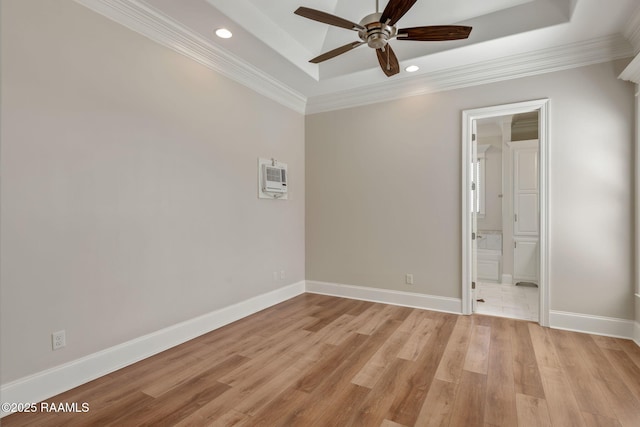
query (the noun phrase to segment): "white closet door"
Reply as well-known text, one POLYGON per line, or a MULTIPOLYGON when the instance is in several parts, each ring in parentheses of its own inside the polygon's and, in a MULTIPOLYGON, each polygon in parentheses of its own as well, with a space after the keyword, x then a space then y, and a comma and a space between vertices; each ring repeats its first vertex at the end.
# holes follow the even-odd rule
POLYGON ((513 257, 513 281, 525 281, 538 282, 539 256, 538 244, 539 234, 539 203, 538 140, 512 142, 510 145, 513 155, 513 237, 514 242, 513 257))
POLYGON ((514 281, 529 281, 537 283, 538 281, 538 268, 539 264, 538 257, 538 239, 516 238, 514 246, 514 281))
POLYGON ((526 141, 519 143, 513 148, 514 180, 514 228, 513 232, 514 236, 538 236, 539 232, 539 191, 538 160, 538 143, 535 139, 534 141, 526 141))

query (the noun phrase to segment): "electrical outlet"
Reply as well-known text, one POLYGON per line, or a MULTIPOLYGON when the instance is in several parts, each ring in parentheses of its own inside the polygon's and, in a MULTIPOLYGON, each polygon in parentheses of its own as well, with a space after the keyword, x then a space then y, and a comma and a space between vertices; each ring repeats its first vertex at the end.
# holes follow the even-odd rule
POLYGON ((285 272, 286 271, 282 270, 280 272, 280 279, 285 279, 285 272))
POLYGON ((66 346, 66 339, 65 330, 63 330, 56 332, 52 333, 52 348, 53 350, 57 350, 66 346))
POLYGON ((414 283, 414 279, 413 274, 406 274, 405 279, 405 283, 409 285, 413 285, 414 283))
POLYGON ((277 271, 273 271, 273 281, 277 281, 278 279, 278 273, 277 271))

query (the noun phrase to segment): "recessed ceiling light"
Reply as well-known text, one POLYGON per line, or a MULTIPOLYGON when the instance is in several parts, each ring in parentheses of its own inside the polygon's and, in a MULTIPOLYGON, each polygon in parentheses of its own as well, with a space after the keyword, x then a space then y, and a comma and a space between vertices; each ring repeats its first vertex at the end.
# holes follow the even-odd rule
POLYGON ((215 33, 218 37, 227 39, 232 37, 232 32, 225 28, 220 28, 215 31, 215 33))
POLYGON ((415 72, 419 70, 419 67, 415 65, 411 65, 407 67, 406 66, 405 71, 406 71, 410 73, 415 72))

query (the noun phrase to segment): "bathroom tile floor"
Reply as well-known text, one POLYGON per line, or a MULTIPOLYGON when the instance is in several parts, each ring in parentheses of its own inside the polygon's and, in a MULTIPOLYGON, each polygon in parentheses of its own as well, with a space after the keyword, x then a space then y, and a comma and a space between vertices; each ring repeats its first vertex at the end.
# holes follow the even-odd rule
POLYGON ((538 304, 539 306, 539 291, 537 287, 520 286, 483 282, 479 282, 476 291, 476 299, 482 299, 486 302, 478 302, 476 306, 476 313, 534 321, 538 321, 539 317, 538 304))

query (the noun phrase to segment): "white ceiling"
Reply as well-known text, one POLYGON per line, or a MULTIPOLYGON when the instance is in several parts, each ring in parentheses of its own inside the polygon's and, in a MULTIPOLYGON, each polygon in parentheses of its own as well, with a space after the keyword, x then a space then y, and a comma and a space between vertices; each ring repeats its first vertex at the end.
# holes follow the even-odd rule
MULTIPOLYGON (((391 44, 400 62, 401 73, 388 79, 381 70, 374 51, 365 45, 320 64, 310 64, 308 60, 327 51, 359 39, 356 32, 306 19, 292 13, 300 6, 321 10, 355 22, 376 10, 376 0, 75 0, 250 87, 296 110, 312 112, 376 102, 381 100, 466 86, 573 67, 631 56, 640 49, 640 3, 633 0, 419 0, 397 24, 398 28, 447 24, 471 25, 473 29, 468 40, 440 42, 424 42, 392 40, 391 44), (229 28, 235 35, 230 39, 219 39, 212 33, 219 27, 229 28), (407 73, 403 69, 412 63, 421 67, 417 73, 407 73)), ((380 0, 380 11, 386 6, 388 0, 380 0)))

